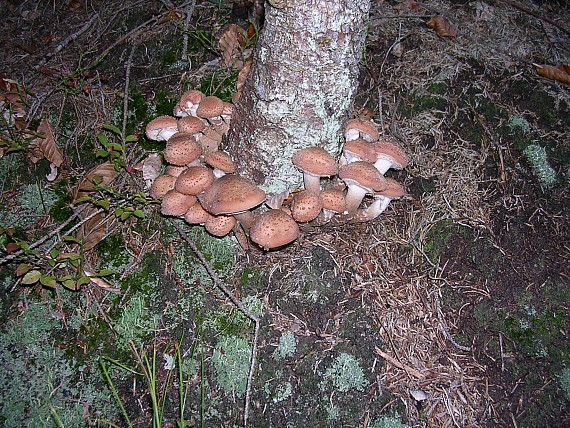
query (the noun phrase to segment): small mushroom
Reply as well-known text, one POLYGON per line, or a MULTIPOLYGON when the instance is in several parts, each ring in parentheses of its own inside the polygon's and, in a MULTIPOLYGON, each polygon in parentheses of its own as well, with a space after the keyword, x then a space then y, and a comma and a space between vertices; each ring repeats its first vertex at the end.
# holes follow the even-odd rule
POLYGON ((364 120, 356 118, 349 120, 345 128, 345 137, 346 141, 349 141, 361 138, 369 142, 373 142, 378 140, 379 136, 378 130, 376 125, 373 121, 364 120))
POLYGON ((257 215, 254 220, 249 231, 251 240, 267 251, 276 248, 286 245, 298 238, 300 232, 297 222, 288 214, 281 210, 275 209, 271 209, 263 213, 257 215))
POLYGON ((178 132, 169 139, 163 152, 164 160, 173 165, 180 166, 187 165, 196 160, 197 160, 202 153, 202 148, 196 141, 192 134, 182 133, 178 132))
POLYGON ((191 166, 184 171, 176 180, 175 186, 175 190, 181 193, 189 195, 197 195, 203 192, 213 184, 215 179, 214 175, 211 169, 203 166, 191 166))
POLYGON ((196 203, 186 211, 184 215, 184 219, 187 223, 192 224, 204 224, 208 219, 211 215, 205 210, 203 208, 200 203, 196 203))
POLYGON ((178 128, 178 131, 183 133, 198 134, 202 132, 206 128, 206 124, 200 118, 192 116, 186 116, 179 119, 177 124, 178 128))
POLYGON ((387 187, 385 179, 381 173, 371 164, 363 161, 357 161, 340 167, 339 172, 339 178, 344 181, 348 188, 346 199, 347 206, 346 211, 347 214, 353 214, 357 210, 365 195, 374 191, 381 191, 387 187))
POLYGON ((373 163, 377 159, 376 154, 373 147, 371 143, 363 139, 360 138, 348 141, 343 145, 343 152, 340 163, 343 165, 359 160, 368 162, 373 163))
POLYGON ((205 96, 201 91, 197 90, 191 90, 184 92, 179 101, 174 108, 173 114, 177 117, 192 116, 196 116, 196 110, 198 106, 201 101, 205 96))
POLYGON ((405 193, 403 186, 395 180, 390 178, 385 178, 387 186, 384 190, 373 193, 373 202, 366 208, 357 211, 351 221, 359 222, 370 221, 378 217, 388 206, 391 200, 402 197, 405 193))
POLYGON ((322 207, 319 197, 319 193, 314 192, 307 190, 295 194, 291 203, 291 212, 292 216, 296 221, 301 223, 308 222, 315 219, 320 214, 322 207))
POLYGON ((182 194, 173 189, 167 192, 163 197, 161 203, 161 214, 168 216, 177 216, 175 217, 183 216, 188 210, 192 206, 196 203, 197 199, 195 196, 182 194))
POLYGON ((186 169, 187 171, 188 166, 184 165, 185 166, 168 165, 165 169, 165 174, 176 178, 180 176, 186 169))
POLYGON ((386 140, 376 142, 372 145, 376 155, 377 158, 373 165, 383 174, 389 169, 404 169, 408 164, 408 157, 400 145, 394 141, 386 140))
POLYGON ((161 198, 169 191, 174 189, 176 178, 169 175, 159 175, 154 181, 151 186, 149 190, 149 194, 152 198, 157 199, 161 198))
POLYGON ((214 152, 209 153, 204 156, 204 162, 209 165, 213 168, 214 177, 219 178, 225 174, 234 173, 236 170, 236 165, 232 160, 229 154, 219 150, 214 152))
POLYGON ((148 123, 145 129, 145 133, 147 137, 151 140, 156 141, 166 141, 173 135, 178 132, 178 124, 177 119, 171 116, 159 116, 148 123))
POLYGON ((347 208, 346 201, 345 192, 336 188, 330 188, 322 191, 319 196, 322 207, 322 212, 317 219, 318 224, 324 224, 330 221, 335 214, 341 214, 345 212, 347 208))
POLYGON ((215 216, 211 214, 204 224, 205 229, 211 234, 217 237, 222 237, 230 233, 232 229, 233 229, 237 222, 236 218, 232 216, 222 215, 215 216))
POLYGON ((236 175, 224 175, 218 179, 205 191, 198 196, 203 208, 213 215, 227 214, 225 215, 234 215, 246 231, 250 227, 254 216, 250 210, 263 203, 266 197, 265 192, 258 188, 254 183, 247 179, 236 175))
POLYGON ((338 171, 338 166, 335 160, 327 151, 320 147, 310 147, 299 150, 292 157, 293 164, 303 172, 304 187, 307 190, 319 193, 321 189, 320 186, 320 178, 330 176, 336 175, 338 171))
POLYGON ((224 101, 219 98, 215 96, 208 96, 203 98, 200 102, 196 111, 196 116, 209 120, 216 118, 221 118, 225 106, 224 101))

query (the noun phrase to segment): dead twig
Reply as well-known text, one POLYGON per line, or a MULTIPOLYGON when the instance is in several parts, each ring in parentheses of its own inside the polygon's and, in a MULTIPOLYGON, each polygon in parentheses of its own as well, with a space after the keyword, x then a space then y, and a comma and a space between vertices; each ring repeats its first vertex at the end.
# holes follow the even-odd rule
POLYGON ((375 352, 378 354, 388 362, 396 367, 401 369, 405 371, 409 374, 420 380, 425 380, 427 376, 417 370, 410 367, 400 362, 396 359, 387 354, 377 347, 375 347, 375 352))

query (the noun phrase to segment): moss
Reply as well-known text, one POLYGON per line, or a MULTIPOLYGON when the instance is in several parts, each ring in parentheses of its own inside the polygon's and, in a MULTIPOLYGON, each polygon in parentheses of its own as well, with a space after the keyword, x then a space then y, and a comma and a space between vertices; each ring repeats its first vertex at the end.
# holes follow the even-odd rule
POLYGON ((44 186, 40 186, 37 184, 29 184, 18 189, 18 192, 12 202, 4 205, 0 211, 0 225, 6 228, 21 228, 25 229, 30 228, 43 216, 48 214, 51 207, 58 199, 55 193, 44 186))
POLYGON ((424 111, 445 111, 448 106, 448 101, 443 97, 435 93, 422 93, 418 91, 411 94, 411 99, 406 103, 401 106, 401 110, 404 116, 408 118, 411 118, 424 111))
POLYGON ((455 224, 449 220, 443 220, 433 225, 429 230, 425 239, 424 246, 424 251, 432 261, 437 261, 439 257, 441 249, 447 245, 453 237, 459 235, 464 236, 465 232, 461 226, 455 224))
POLYGON ((244 338, 233 336, 226 336, 217 341, 212 358, 212 363, 217 383, 223 388, 226 393, 234 395, 241 398, 245 392, 246 388, 250 365, 251 350, 250 344, 244 338))
POLYGON ((537 144, 530 144, 524 149, 523 154, 525 158, 531 167, 534 176, 535 176, 543 190, 550 189, 556 184, 557 180, 556 172, 552 167, 549 162, 545 148, 537 144))
POLYGON ((156 116, 165 115, 172 115, 174 107, 177 102, 179 97, 170 94, 168 90, 164 88, 158 89, 153 101, 152 107, 156 116))
POLYGON ((238 72, 233 72, 229 73, 218 70, 207 76, 201 81, 198 89, 207 95, 214 95, 227 102, 231 102, 232 97, 235 92, 238 72))
POLYGON ((430 93, 436 95, 443 95, 447 93, 448 87, 447 83, 442 81, 438 81, 440 82, 433 82, 428 85, 427 90, 430 93))
POLYGON ((296 350, 296 341, 294 333, 290 331, 285 331, 280 337, 278 346, 274 354, 276 358, 284 359, 293 356, 296 350))
POLYGON ((370 428, 405 428, 408 426, 401 422, 399 417, 386 416, 382 416, 375 420, 371 423, 370 428))
POLYGON ((368 383, 360 366, 358 361, 351 355, 343 352, 337 356, 330 367, 326 369, 323 375, 323 381, 321 385, 324 390, 329 383, 335 390, 342 392, 346 392, 352 389, 363 391, 365 387, 368 383))

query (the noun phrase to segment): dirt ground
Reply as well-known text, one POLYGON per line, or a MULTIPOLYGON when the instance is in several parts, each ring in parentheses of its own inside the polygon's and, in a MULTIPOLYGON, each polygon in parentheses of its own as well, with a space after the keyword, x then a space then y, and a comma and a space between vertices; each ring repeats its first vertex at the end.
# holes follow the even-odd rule
MULTIPOLYGON (((241 426, 246 398, 252 427, 452 427, 570 427, 570 85, 538 75, 537 65, 570 65, 570 9, 566 1, 373 2, 354 113, 374 118, 384 134, 398 138, 411 159, 407 169, 386 173, 403 184, 407 192, 374 222, 323 227, 305 231, 299 240, 279 252, 247 251, 225 238, 224 245, 194 229, 192 237, 235 296, 260 317, 257 363, 251 391, 245 387, 253 327, 222 293, 212 292, 212 281, 153 203, 136 202, 133 195, 144 188, 144 181, 133 165, 164 146, 141 138, 136 145, 127 145, 125 173, 114 197, 102 195, 124 211, 131 205, 144 211, 145 221, 109 222, 97 246, 81 256, 87 267, 114 270, 112 275, 75 291, 23 285, 16 269, 23 258, 1 264, 0 277, 6 290, 2 299, 3 343, 0 353, 3 368, 1 421, 8 426, 76 426, 66 403, 77 405, 90 426, 126 426, 120 411, 90 390, 87 380, 99 373, 99 355, 137 365, 136 354, 118 338, 137 343, 139 356, 158 348, 173 356, 175 342, 188 351, 194 364, 188 382, 187 426, 241 426), (18 341, 18 332, 39 332, 26 313, 49 329, 38 340, 18 341), (436 15, 444 19, 440 34, 425 24, 436 15), (132 310, 137 333, 129 330, 126 316, 132 310), (86 382, 83 396, 72 388, 72 382, 86 382), (53 362, 53 373, 43 378, 45 361, 53 362), (74 380, 57 386, 59 376, 74 380), (25 395, 18 407, 9 403, 25 395), (147 303, 136 310, 139 297, 147 303)), ((160 114, 170 114, 178 97, 189 87, 230 100, 238 72, 223 66, 216 48, 215 33, 227 21, 246 27, 247 2, 211 1, 0 1, 2 95, 10 90, 7 78, 26 89, 12 105, 23 116, 2 131, 14 151, 0 157, 3 260, 14 242, 34 242, 60 225, 73 213, 68 207, 77 184, 102 159, 95 157, 103 124, 114 124, 125 134, 142 134, 145 124, 160 114), (49 120, 64 158, 57 180, 48 183, 49 161, 30 162, 24 149, 43 118, 49 120), (40 189, 40 202, 31 208, 31 188, 40 189)), ((115 385, 134 426, 151 426, 151 410, 146 385, 114 370, 115 385)), ((162 426, 176 426, 178 391, 161 361, 156 376, 167 399, 162 426)), ((99 374, 94 389, 106 387, 99 374)))

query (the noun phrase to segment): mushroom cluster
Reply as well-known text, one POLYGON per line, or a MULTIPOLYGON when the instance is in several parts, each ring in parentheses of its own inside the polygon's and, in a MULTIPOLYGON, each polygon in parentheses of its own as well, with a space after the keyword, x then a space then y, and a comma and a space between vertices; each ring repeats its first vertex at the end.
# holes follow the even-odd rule
POLYGON ((404 193, 403 187, 393 179, 383 177, 388 169, 403 169, 408 161, 403 149, 394 141, 380 138, 374 122, 355 119, 350 120, 345 129, 345 142, 339 163, 321 147, 308 147, 293 154, 292 163, 303 172, 304 189, 290 195, 275 195, 270 198, 250 180, 235 174, 236 166, 228 154, 217 149, 222 137, 229 129, 232 105, 212 96, 206 96, 198 90, 191 90, 182 95, 174 110, 174 116, 160 116, 146 126, 146 134, 149 139, 167 142, 162 156, 168 164, 163 175, 159 175, 152 184, 149 192, 152 197, 161 200, 161 214, 168 216, 182 217, 190 225, 203 225, 212 236, 221 237, 233 231, 243 230, 252 242, 265 250, 279 248, 297 239, 302 225, 320 226, 330 222, 337 224, 350 221, 356 222, 373 220, 384 211, 392 199, 401 197, 404 193), (366 194, 372 197, 366 208, 362 206, 366 194), (264 203, 268 207, 253 211, 264 203), (328 177, 326 186, 321 182, 328 177))

